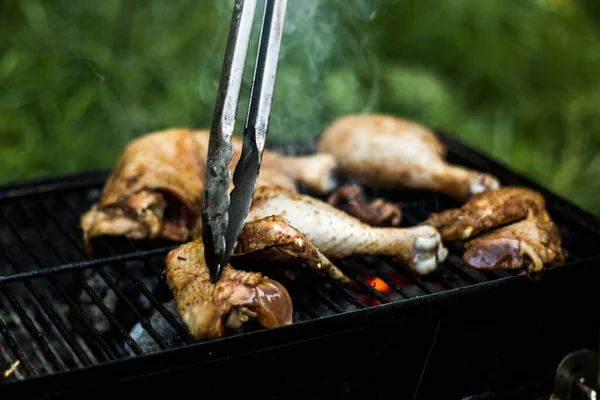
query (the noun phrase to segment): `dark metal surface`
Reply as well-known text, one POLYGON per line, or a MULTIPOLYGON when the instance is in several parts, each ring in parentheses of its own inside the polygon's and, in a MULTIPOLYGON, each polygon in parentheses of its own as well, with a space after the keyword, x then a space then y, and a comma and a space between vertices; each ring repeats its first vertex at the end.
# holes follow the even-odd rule
POLYGON ((228 219, 230 172, 228 166, 232 158, 233 150, 231 141, 236 119, 239 98, 251 34, 256 6, 256 0, 236 0, 234 5, 233 12, 223 66, 218 89, 210 132, 202 207, 203 229, 203 239, 205 246, 205 258, 212 275, 219 274, 226 250, 225 235, 228 219))
POLYGON ((587 349, 583 349, 568 354, 561 362, 557 369, 555 387, 555 394, 562 400, 572 400, 591 399, 595 400, 596 392, 593 387, 595 386, 598 379, 597 370, 598 372, 598 356, 594 351, 587 349))
POLYGON ((256 185, 268 129, 280 47, 284 24, 287 0, 266 0, 265 5, 258 51, 246 123, 243 135, 243 146, 241 156, 233 176, 234 187, 230 196, 228 192, 230 180, 228 165, 232 158, 231 136, 234 127, 241 82, 249 40, 253 11, 246 11, 248 7, 255 8, 257 1, 252 1, 250 5, 246 5, 243 0, 238 0, 235 5, 232 25, 216 105, 213 124, 210 136, 202 211, 205 258, 210 271, 212 281, 216 282, 222 269, 227 263, 232 254, 249 209, 256 185))
MULTIPOLYGON (((589 311, 599 302, 593 297, 600 270, 600 225, 598 219, 444 135, 451 161, 496 174, 504 184, 526 185, 543 191, 550 212, 560 229, 567 255, 566 265, 544 273, 540 283, 509 272, 485 272, 464 267, 461 246, 450 246, 450 257, 433 275, 420 279, 409 269, 386 258, 358 257, 345 260, 338 265, 355 283, 348 288, 307 273, 292 282, 275 273, 270 275, 288 287, 294 306, 294 325, 268 330, 251 324, 223 339, 194 343, 178 316, 163 277, 164 255, 176 245, 166 242, 145 243, 121 239, 94 241, 94 256, 86 256, 78 226, 80 217, 97 199, 108 172, 52 179, 0 188, 0 373, 20 361, 13 373, 0 384, 0 395, 18 394, 22 396, 98 393, 129 386, 150 393, 158 386, 197 387, 201 376, 203 391, 212 385, 224 391, 262 394, 261 398, 282 398, 276 394, 287 393, 289 398, 312 398, 313 389, 343 397, 346 392, 414 398, 434 398, 438 387, 445 394, 481 394, 493 386, 496 394, 469 398, 508 398, 497 395, 510 384, 522 384, 524 392, 552 392, 555 367, 565 355, 580 348, 598 348, 598 313, 589 311), (225 365, 232 375, 213 374, 225 365), (299 365, 311 365, 310 370, 299 370, 299 365)), ((432 212, 457 206, 451 199, 430 192, 367 193, 401 203, 406 227, 423 220, 432 212)), ((285 143, 275 147, 291 155, 313 152, 313 141, 285 143)))
POLYGON ((233 253, 234 249, 248 213, 257 182, 264 148, 267 136, 281 40, 283 33, 287 0, 266 0, 260 42, 250 100, 250 104, 243 137, 243 146, 240 159, 233 176, 234 187, 230 195, 230 206, 228 214, 228 225, 225 235, 226 251, 221 265, 225 265, 233 253))

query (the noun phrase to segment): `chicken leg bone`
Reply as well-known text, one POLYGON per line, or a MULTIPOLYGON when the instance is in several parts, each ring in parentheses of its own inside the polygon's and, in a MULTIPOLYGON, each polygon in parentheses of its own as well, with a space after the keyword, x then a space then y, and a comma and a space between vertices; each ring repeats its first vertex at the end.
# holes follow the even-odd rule
POLYGON ((491 175, 446 162, 444 158, 446 149, 431 130, 419 124, 388 115, 372 114, 361 114, 344 116, 330 124, 321 135, 317 147, 317 151, 334 155, 341 170, 347 176, 357 182, 374 188, 387 189, 398 189, 402 188, 431 190, 443 193, 463 203, 473 195, 500 187, 498 180, 491 175))
MULTIPOLYGON (((262 156, 261 165, 261 171, 265 168, 279 173, 285 176, 296 184, 302 184, 319 194, 326 194, 333 190, 337 185, 337 162, 334 156, 326 153, 319 153, 302 156, 290 156, 284 155, 272 150, 265 149, 262 156)), ((233 152, 232 159, 229 165, 232 173, 241 156, 243 142, 238 136, 233 136, 232 140, 233 152)), ((196 139, 203 148, 208 148, 209 137, 210 135, 208 130, 200 130, 196 132, 196 139)))
POLYGON ((390 256, 407 265, 418 273, 425 275, 435 270, 438 264, 444 261, 448 253, 447 249, 442 246, 440 235, 434 227, 422 226, 410 228, 380 227, 372 227, 325 202, 309 196, 288 191, 273 187, 261 187, 256 190, 246 222, 250 222, 274 215, 278 215, 286 219, 294 228, 303 233, 328 259, 339 259, 356 255, 375 255, 390 256))

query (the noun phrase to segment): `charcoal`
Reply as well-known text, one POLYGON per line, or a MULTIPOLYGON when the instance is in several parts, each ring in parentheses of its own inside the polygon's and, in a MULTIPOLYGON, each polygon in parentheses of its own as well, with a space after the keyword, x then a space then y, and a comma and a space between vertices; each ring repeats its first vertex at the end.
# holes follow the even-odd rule
MULTIPOLYGON (((149 320, 151 325, 164 340, 165 345, 169 348, 179 347, 185 345, 185 341, 181 338, 177 332, 163 316, 161 313, 155 310, 149 320)), ((142 328, 140 324, 138 324, 132 329, 131 336, 137 342, 144 353, 150 353, 160 351, 160 347, 158 344, 147 331, 142 328)), ((166 310, 172 314, 176 320, 185 327, 185 325, 178 315, 176 309, 176 302, 172 300, 162 304, 166 310)), ((128 348, 128 351, 133 355, 133 351, 128 348)))
MULTIPOLYGON (((79 299, 81 303, 81 307, 83 312, 91 321, 95 329, 99 331, 101 334, 105 334, 110 331, 111 327, 110 322, 86 291, 82 290, 79 299)), ((86 282, 102 301, 108 310, 114 314, 117 306, 118 298, 114 292, 110 290, 107 284, 98 274, 95 274, 85 280, 86 282)))

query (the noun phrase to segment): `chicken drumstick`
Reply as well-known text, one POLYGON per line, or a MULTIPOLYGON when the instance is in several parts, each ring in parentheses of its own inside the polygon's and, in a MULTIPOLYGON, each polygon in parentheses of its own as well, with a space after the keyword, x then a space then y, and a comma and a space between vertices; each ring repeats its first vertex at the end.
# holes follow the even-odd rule
POLYGON ((545 201, 541 194, 528 188, 507 186, 499 189, 482 193, 474 197, 461 207, 433 214, 421 224, 438 228, 444 241, 465 240, 464 246, 466 250, 462 260, 470 267, 481 269, 515 269, 526 267, 528 272, 540 272, 545 264, 564 262, 564 254, 561 244, 561 237, 557 226, 551 219, 545 207, 545 201))
POLYGON ((368 115, 347 115, 335 121, 325 129, 317 145, 317 151, 331 154, 336 157, 340 169, 350 178, 359 183, 376 188, 387 189, 409 188, 437 191, 452 197, 461 202, 465 201, 473 195, 500 186, 498 180, 493 176, 456 165, 449 164, 444 159, 446 149, 431 130, 416 123, 391 116, 378 114, 368 115))
POLYGON ((213 284, 210 280, 209 272, 204 260, 204 247, 201 236, 193 241, 182 245, 171 251, 166 257, 165 270, 166 279, 177 305, 177 311, 194 338, 198 340, 222 337, 231 329, 236 329, 254 317, 262 326, 269 328, 292 324, 293 306, 289 293, 281 284, 257 272, 236 270, 229 264, 225 266, 217 283, 213 284))
POLYGON ((329 259, 338 259, 355 255, 380 255, 391 256, 423 275, 430 273, 447 257, 447 249, 442 246, 440 235, 434 227, 422 226, 410 228, 372 227, 325 202, 309 196, 288 191, 280 188, 264 186, 257 188, 246 221, 249 222, 277 214, 290 222, 292 226, 302 233, 329 259))

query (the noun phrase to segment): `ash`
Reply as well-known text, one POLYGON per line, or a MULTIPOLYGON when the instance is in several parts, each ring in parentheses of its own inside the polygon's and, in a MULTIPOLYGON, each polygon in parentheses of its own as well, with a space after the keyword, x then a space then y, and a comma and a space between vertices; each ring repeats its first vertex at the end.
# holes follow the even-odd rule
MULTIPOLYGON (((155 310, 149 319, 150 324, 163 339, 165 344, 169 348, 173 348, 185 345, 185 341, 181 338, 177 332, 165 318, 161 313, 155 310)), ((138 344, 144 353, 159 352, 161 348, 151 335, 138 323, 132 328, 130 335, 138 344)), ((185 327, 185 325, 177 313, 175 300, 171 300, 162 304, 166 310, 173 315, 176 321, 185 327)), ((135 355, 131 349, 127 348, 129 355, 135 355)))

